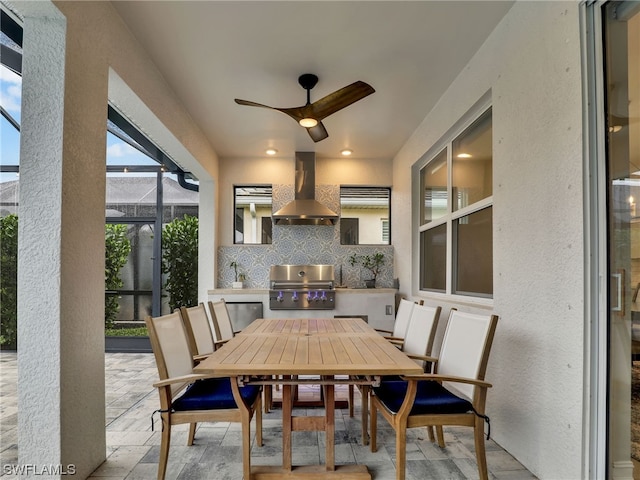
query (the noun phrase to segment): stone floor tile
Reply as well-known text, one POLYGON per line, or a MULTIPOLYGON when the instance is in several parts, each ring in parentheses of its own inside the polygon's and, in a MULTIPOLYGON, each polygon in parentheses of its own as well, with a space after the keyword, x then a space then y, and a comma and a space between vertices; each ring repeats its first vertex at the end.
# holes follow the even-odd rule
MULTIPOLYGON (((105 355, 107 460, 88 478, 92 480, 156 480, 162 424, 158 413, 154 417, 154 431, 150 415, 159 408, 158 393, 152 386, 158 377, 153 354, 110 354, 105 355)), ((242 476, 242 427, 238 422, 199 423, 193 447, 187 445, 188 425, 172 425, 170 452, 166 480, 239 480, 242 476)), ((408 429, 407 437, 407 480, 442 479, 457 479, 472 480, 478 478, 472 429, 463 427, 446 427, 444 431, 446 448, 442 449, 428 440, 427 430, 423 428, 408 429)), ((393 480, 395 476, 395 432, 380 415, 378 421, 378 452, 373 452, 361 442, 360 393, 356 389, 355 416, 349 418, 347 409, 335 409, 335 458, 337 464, 366 464, 374 480, 393 480)), ((19 412, 16 383, 17 355, 11 352, 0 352, 0 464, 17 464, 17 416, 19 412)), ((252 441, 252 465, 280 465, 282 461, 282 411, 278 408, 263 416, 263 447, 255 445, 255 419, 251 423, 252 441)), ((528 480, 536 478, 492 440, 486 442, 489 472, 491 480, 528 480)), ((294 432, 293 465, 317 464, 324 462, 326 439, 323 432, 294 432)), ((294 408, 295 415, 322 415, 323 410, 316 408, 294 408)), ((10 476, 4 475, 1 480, 13 480, 10 476)))

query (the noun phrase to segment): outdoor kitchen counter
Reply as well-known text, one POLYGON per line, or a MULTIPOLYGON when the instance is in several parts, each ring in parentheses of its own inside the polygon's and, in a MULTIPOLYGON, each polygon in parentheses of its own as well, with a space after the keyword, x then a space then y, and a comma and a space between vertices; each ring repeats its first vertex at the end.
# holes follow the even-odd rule
POLYGON ((259 302, 263 304, 263 312, 264 318, 295 318, 304 317, 329 318, 335 316, 342 316, 351 315, 356 316, 367 315, 368 323, 374 328, 392 330, 395 317, 395 295, 398 290, 391 288, 336 288, 336 308, 332 310, 270 310, 269 305, 269 289, 257 289, 253 288, 229 289, 213 289, 208 291, 208 300, 216 301, 222 298, 227 302, 234 303, 250 303, 259 302))
MULTIPOLYGON (((268 294, 269 290, 268 289, 248 288, 237 289, 227 288, 225 289, 216 289, 208 290, 208 295, 234 295, 257 294, 268 294)), ((398 291, 392 288, 345 288, 339 287, 335 289, 336 293, 363 294, 391 293, 394 294, 398 291)))

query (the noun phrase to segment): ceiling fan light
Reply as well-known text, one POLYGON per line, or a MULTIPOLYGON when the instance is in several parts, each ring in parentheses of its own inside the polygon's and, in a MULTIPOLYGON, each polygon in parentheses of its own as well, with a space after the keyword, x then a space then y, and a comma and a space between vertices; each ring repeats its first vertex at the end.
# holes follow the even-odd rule
POLYGON ((354 152, 350 149, 344 149, 340 152, 342 156, 349 156, 354 152))
POLYGON ((309 117, 300 120, 299 123, 302 127, 309 128, 315 127, 318 123, 316 119, 309 117))
POLYGON ((265 152, 266 154, 271 156, 276 155, 278 151, 274 148, 268 148, 265 152))

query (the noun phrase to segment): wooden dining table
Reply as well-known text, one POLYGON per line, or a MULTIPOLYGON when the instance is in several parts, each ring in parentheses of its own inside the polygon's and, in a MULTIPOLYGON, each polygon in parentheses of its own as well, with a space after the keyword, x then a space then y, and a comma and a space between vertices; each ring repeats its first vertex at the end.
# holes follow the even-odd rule
POLYGON ((365 465, 335 465, 335 446, 334 385, 342 383, 376 385, 382 376, 422 374, 422 368, 379 334, 360 318, 295 318, 291 319, 257 319, 197 366, 193 371, 209 375, 231 377, 240 384, 261 384, 282 385, 283 458, 282 466, 251 466, 249 480, 303 479, 329 478, 344 480, 371 480, 371 475, 365 465), (292 466, 292 431, 326 431, 326 452, 324 465, 292 466), (303 383, 321 384, 324 391, 325 407, 323 416, 293 416, 292 388, 303 383))

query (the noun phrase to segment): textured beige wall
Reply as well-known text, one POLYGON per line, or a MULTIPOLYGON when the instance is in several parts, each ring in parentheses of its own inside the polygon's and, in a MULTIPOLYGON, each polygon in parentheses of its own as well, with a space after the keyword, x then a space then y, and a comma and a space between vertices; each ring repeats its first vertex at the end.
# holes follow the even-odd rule
MULTIPOLYGON (((78 478, 86 478, 105 458, 104 333, 104 222, 106 143, 106 106, 109 98, 146 133, 182 165, 194 171, 202 179, 205 211, 201 217, 201 243, 215 244, 217 158, 213 150, 114 11, 110 2, 42 2, 17 2, 12 6, 25 20, 21 146, 19 281, 18 311, 20 366, 18 375, 20 464, 41 465, 75 464, 78 478)), ((203 300, 214 282, 214 247, 200 258, 201 293, 203 300)))
POLYGON ((582 111, 579 6, 577 2, 517 2, 394 159, 394 240, 397 275, 404 293, 425 298, 425 303, 457 307, 463 310, 492 311, 501 316, 486 377, 493 385, 488 400, 492 437, 541 479, 574 479, 582 477, 583 435, 587 426, 583 424, 584 298, 582 111), (493 109, 494 300, 487 305, 475 305, 464 299, 419 294, 416 279, 418 256, 410 212, 403 213, 402 206, 411 203, 411 167, 488 91, 493 109))

